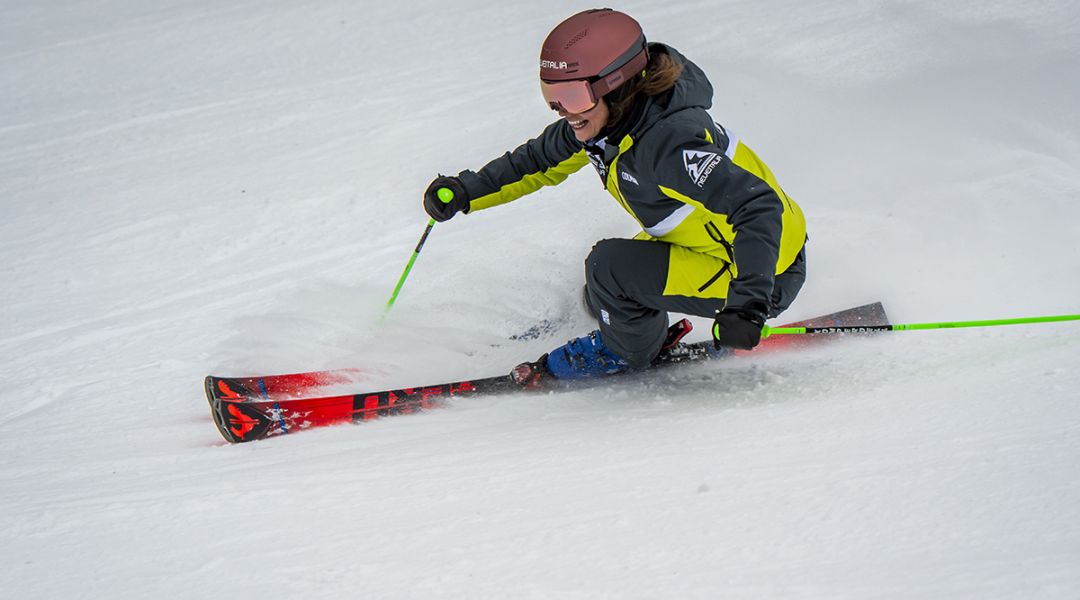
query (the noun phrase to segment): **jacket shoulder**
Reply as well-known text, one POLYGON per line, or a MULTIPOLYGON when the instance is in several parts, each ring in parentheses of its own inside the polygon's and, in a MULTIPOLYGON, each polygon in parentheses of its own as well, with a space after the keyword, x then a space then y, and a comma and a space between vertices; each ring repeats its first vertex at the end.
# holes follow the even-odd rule
POLYGON ((634 140, 642 157, 646 157, 645 163, 659 174, 673 162, 680 164, 684 161, 682 154, 684 150, 718 151, 722 153, 727 148, 728 138, 723 128, 713 121, 708 112, 701 108, 688 108, 666 116, 658 122, 639 140, 634 140))

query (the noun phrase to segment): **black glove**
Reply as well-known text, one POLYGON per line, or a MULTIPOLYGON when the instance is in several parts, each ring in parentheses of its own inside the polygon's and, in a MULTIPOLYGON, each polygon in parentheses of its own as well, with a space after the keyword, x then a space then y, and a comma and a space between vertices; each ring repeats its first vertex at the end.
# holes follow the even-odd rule
POLYGON ((765 311, 756 306, 727 309, 717 312, 712 330, 715 348, 728 347, 744 350, 750 350, 758 345, 764 325, 765 317, 765 311))
POLYGON ((448 220, 460 211, 468 212, 469 198, 458 177, 444 176, 440 175, 430 184, 424 194, 424 208, 428 215, 440 223, 448 220), (444 203, 438 195, 439 188, 447 188, 452 192, 453 196, 449 202, 444 203))

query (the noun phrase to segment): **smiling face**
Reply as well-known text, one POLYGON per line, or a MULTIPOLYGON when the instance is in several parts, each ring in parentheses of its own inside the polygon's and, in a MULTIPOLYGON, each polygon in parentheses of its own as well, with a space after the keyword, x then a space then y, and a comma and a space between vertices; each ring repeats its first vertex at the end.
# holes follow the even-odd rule
POLYGON ((570 113, 559 109, 559 115, 565 119, 571 127, 578 141, 585 142, 595 138, 607 124, 609 117, 609 108, 602 98, 593 108, 580 114, 570 113))

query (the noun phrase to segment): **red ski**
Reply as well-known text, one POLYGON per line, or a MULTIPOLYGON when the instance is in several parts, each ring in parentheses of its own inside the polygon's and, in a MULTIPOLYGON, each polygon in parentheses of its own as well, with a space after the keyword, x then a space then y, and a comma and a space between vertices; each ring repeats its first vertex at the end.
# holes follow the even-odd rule
POLYGON ((292 433, 305 429, 348 422, 359 422, 386 416, 411 413, 440 406, 447 398, 482 393, 497 393, 522 391, 528 388, 515 382, 511 375, 501 376, 436 385, 356 394, 274 401, 253 400, 240 395, 235 398, 218 398, 213 394, 215 377, 206 378, 207 395, 215 423, 223 437, 229 442, 238 443, 292 433))
POLYGON ((213 389, 207 391, 216 397, 234 400, 244 399, 270 401, 290 400, 308 397, 330 395, 325 393, 336 388, 351 387, 355 390, 363 381, 363 370, 355 368, 341 369, 290 374, 228 378, 210 376, 207 380, 212 384, 213 389))
MULTIPOLYGON (((205 390, 217 428, 227 441, 237 443, 292 433, 305 429, 342 423, 367 421, 386 416, 411 413, 443 405, 448 398, 455 397, 577 387, 584 383, 596 384, 604 379, 573 382, 548 381, 543 385, 528 373, 519 370, 505 375, 433 385, 379 391, 304 397, 304 394, 352 383, 359 374, 359 370, 352 369, 277 376, 230 378, 208 376, 205 380, 205 390)), ((874 303, 788 325, 795 327, 855 326, 885 325, 888 320, 881 303, 874 303)), ((731 356, 730 352, 715 353, 711 341, 681 345, 678 353, 664 362, 668 365, 731 356)), ((754 352, 770 351, 816 343, 828 338, 807 336, 776 336, 765 339, 754 352)))

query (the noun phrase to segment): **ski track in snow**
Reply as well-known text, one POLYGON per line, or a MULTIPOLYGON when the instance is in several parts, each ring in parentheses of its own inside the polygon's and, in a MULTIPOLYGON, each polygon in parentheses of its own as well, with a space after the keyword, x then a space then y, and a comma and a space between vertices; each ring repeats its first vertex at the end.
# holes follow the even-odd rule
MULTIPOLYGON (((436 227, 393 312, 380 324, 384 303, 424 225, 419 196, 433 175, 477 167, 540 131, 551 117, 536 94, 535 57, 545 32, 581 5, 478 2, 388 4, 98 1, 8 6, 0 30, 0 190, 5 216, 0 222, 0 373, 5 383, 0 407, 0 596, 24 598, 254 597, 501 598, 1073 598, 1080 596, 1080 326, 1075 324, 903 333, 847 339, 794 354, 754 355, 566 393, 456 400, 445 410, 236 446, 224 445, 206 413, 202 376, 362 366, 373 389, 496 374, 593 327, 578 305, 583 259, 595 239, 632 235, 634 227, 586 169, 558 188, 436 227), (536 338, 510 339, 545 321, 536 338)), ((666 4, 637 0, 618 7, 640 18, 650 39, 671 43, 703 66, 718 90, 712 114, 757 149, 808 213, 810 279, 785 321, 881 299, 896 323, 1080 312, 1080 56, 1077 4, 909 0, 853 6, 791 1, 666 4)))

